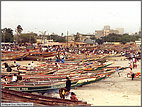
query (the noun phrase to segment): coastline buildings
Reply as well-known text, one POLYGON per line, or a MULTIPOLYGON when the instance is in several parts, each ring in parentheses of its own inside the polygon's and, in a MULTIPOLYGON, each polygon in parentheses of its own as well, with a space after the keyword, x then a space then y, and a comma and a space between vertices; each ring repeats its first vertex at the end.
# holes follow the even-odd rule
POLYGON ((105 25, 103 29, 101 30, 96 30, 95 33, 95 37, 98 38, 106 36, 112 33, 119 34, 123 34, 124 32, 124 28, 116 28, 116 30, 112 29, 111 30, 109 25, 105 25))
POLYGON ((66 40, 66 41, 71 42, 76 42, 74 41, 79 42, 85 42, 86 39, 91 39, 95 38, 95 35, 93 34, 84 34, 78 33, 75 35, 65 36, 66 40))
POLYGON ((117 28, 115 29, 119 31, 119 34, 124 34, 124 28, 117 28))
POLYGON ((95 40, 95 35, 93 34, 84 34, 78 33, 75 35, 65 36, 66 41, 69 47, 70 46, 75 46, 79 47, 82 46, 80 47, 88 46, 92 46, 96 45, 95 40))

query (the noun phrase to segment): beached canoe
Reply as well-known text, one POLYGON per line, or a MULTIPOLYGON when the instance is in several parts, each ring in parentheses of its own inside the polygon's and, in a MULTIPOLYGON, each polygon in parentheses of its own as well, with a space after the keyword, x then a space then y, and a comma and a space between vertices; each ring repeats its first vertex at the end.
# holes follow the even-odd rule
MULTIPOLYGON (((54 83, 47 83, 41 84, 40 82, 40 84, 37 82, 34 83, 33 81, 33 83, 28 85, 28 83, 26 86, 26 83, 21 85, 17 84, 8 84, 2 85, 3 88, 12 90, 16 90, 26 92, 46 92, 52 90, 54 90, 65 87, 66 86, 65 81, 59 82, 58 81, 54 83)), ((72 83, 71 88, 72 86, 72 88, 81 86, 92 83, 93 82, 99 81, 100 80, 106 78, 108 74, 101 74, 101 75, 89 77, 83 77, 75 78, 71 79, 72 83)))
POLYGON ((89 68, 84 69, 84 71, 94 71, 99 70, 108 66, 112 64, 111 62, 110 64, 104 65, 99 65, 95 67, 89 68))
POLYGON ((47 57, 56 56, 58 54, 54 52, 30 52, 28 53, 30 54, 23 59, 32 60, 42 59, 47 57))
POLYGON ((2 53, 1 59, 2 61, 9 60, 16 60, 23 59, 30 54, 26 52, 11 52, 9 53, 2 53))
MULTIPOLYGON (((65 82, 64 82, 57 83, 59 82, 51 84, 50 83, 46 84, 41 85, 43 84, 33 84, 35 83, 28 85, 18 85, 14 84, 16 85, 12 84, 3 85, 3 88, 7 89, 20 91, 25 92, 46 92, 52 90, 54 90, 65 87, 66 86, 65 82)), ((73 83, 72 81, 72 84, 75 84, 76 82, 73 83)))

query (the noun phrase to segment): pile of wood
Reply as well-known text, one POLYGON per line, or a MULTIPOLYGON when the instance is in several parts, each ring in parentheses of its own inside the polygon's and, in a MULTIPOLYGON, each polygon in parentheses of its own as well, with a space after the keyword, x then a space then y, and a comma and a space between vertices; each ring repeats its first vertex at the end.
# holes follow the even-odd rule
POLYGON ((29 93, 16 91, 14 90, 2 89, 2 103, 16 103, 14 102, 21 103, 33 103, 35 105, 40 105, 55 106, 92 106, 89 104, 86 103, 88 102, 77 101, 73 101, 66 99, 61 99, 57 98, 49 97, 38 95, 33 94, 29 93))

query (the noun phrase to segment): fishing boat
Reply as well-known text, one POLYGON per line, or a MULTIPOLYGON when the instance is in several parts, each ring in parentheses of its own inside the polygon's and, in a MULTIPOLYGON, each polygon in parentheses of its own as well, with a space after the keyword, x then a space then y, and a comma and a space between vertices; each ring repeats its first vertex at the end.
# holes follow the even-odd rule
MULTIPOLYGON (((42 83, 39 84, 38 82, 28 83, 24 83, 26 84, 22 83, 21 85, 19 84, 7 84, 3 85, 3 88, 12 90, 16 90, 24 92, 44 92, 52 90, 55 90, 66 86, 65 81, 63 82, 48 83, 40 84, 42 83)), ((74 84, 73 81, 72 84, 74 84)))
POLYGON ((92 83, 98 81, 107 77, 106 75, 100 75, 102 76, 95 77, 84 79, 79 80, 76 84, 75 87, 83 86, 84 85, 92 83))
POLYGON ((30 52, 28 53, 30 54, 23 59, 32 60, 43 59, 43 58, 55 56, 58 55, 54 52, 30 52))
MULTIPOLYGON (((16 84, 3 84, 2 87, 6 89, 15 90, 26 92, 46 92, 52 90, 54 90, 65 87, 66 85, 65 80, 57 80, 53 81, 52 82, 50 81, 38 82, 40 81, 34 82, 25 82, 21 84, 20 83, 18 84, 14 83, 16 84)), ((72 81, 71 88, 82 86, 90 83, 98 81, 107 77, 108 77, 108 74, 101 74, 97 76, 86 77, 72 78, 71 81, 72 81)))
POLYGON ((52 97, 40 95, 33 94, 31 93, 23 92, 12 90, 5 89, 1 89, 2 96, 1 97, 1 103, 18 103, 16 102, 21 101, 27 103, 25 102, 29 103, 30 101, 35 104, 33 105, 36 106, 81 106, 79 107, 83 106, 87 107, 91 106, 91 104, 87 104, 87 102, 79 101, 74 101, 67 99, 63 99, 52 97))
POLYGON ((9 53, 2 53, 1 59, 2 61, 9 60, 18 60, 23 59, 30 54, 27 52, 11 52, 9 53))
POLYGON ((84 69, 84 71, 94 71, 99 70, 108 66, 112 64, 111 62, 110 64, 104 65, 99 65, 95 67, 89 68, 84 69))

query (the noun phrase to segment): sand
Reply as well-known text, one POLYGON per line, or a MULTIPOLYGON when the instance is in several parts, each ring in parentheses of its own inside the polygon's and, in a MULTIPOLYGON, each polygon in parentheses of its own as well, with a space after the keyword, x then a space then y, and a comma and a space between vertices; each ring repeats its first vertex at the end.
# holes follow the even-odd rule
MULTIPOLYGON (((76 93, 76 97, 80 100, 86 101, 93 106, 140 106, 141 104, 141 79, 137 78, 134 78, 134 80, 131 80, 131 78, 129 78, 128 79, 127 74, 130 70, 131 69, 126 69, 121 72, 121 77, 119 77, 117 73, 113 74, 108 78, 102 80, 95 83, 89 84, 82 87, 75 89, 70 90, 76 93)), ((120 61, 113 61, 114 64, 112 65, 123 66, 128 66, 129 61, 124 61, 118 60, 120 61)), ((141 72, 141 63, 139 60, 138 65, 138 67, 136 68, 134 68, 133 72, 141 72)), ((110 64, 110 61, 109 62, 110 64)))
MULTIPOLYGON (((121 72, 121 77, 119 77, 117 73, 112 74, 109 78, 104 79, 95 83, 90 84, 79 87, 76 89, 71 89, 71 91, 75 92, 77 98, 80 100, 84 101, 93 106, 140 106, 141 104, 141 79, 137 78, 134 78, 134 80, 131 80, 131 78, 129 78, 128 79, 127 74, 130 70, 131 69, 126 69, 121 72)), ((108 63, 114 62, 112 63, 115 63, 111 66, 121 66, 125 67, 128 66, 129 61, 127 60, 121 60, 121 58, 115 58, 116 61, 112 60, 109 61, 108 63)), ((136 68, 134 68, 133 72, 141 72, 141 61, 138 62, 138 67, 136 68)), ((19 64, 26 65, 29 63, 33 62, 31 61, 17 61, 19 64)), ((59 94, 57 93, 52 96, 59 98, 59 94)), ((12 64, 14 62, 12 61, 5 61, 12 64)), ((39 63, 34 61, 36 65, 37 63, 39 63)), ((3 63, 2 61, 1 63, 3 63)))
MULTIPOLYGON (((134 78, 134 80, 131 80, 131 78, 128 78, 126 74, 130 72, 130 69, 126 69, 121 72, 121 76, 119 77, 117 73, 118 72, 116 72, 109 77, 94 83, 82 86, 83 87, 79 87, 76 89, 71 89, 71 92, 74 92, 79 101, 80 100, 85 101, 92 106, 141 106, 141 79, 139 78, 134 78)), ((115 58, 116 61, 110 61, 106 63, 115 63, 111 66, 117 66, 126 67, 130 61, 126 60, 121 60, 121 58, 115 58)), ((138 67, 133 69, 133 72, 141 72, 141 61, 138 62, 138 67)), ((59 95, 57 94, 52 95, 59 98, 59 95)))

